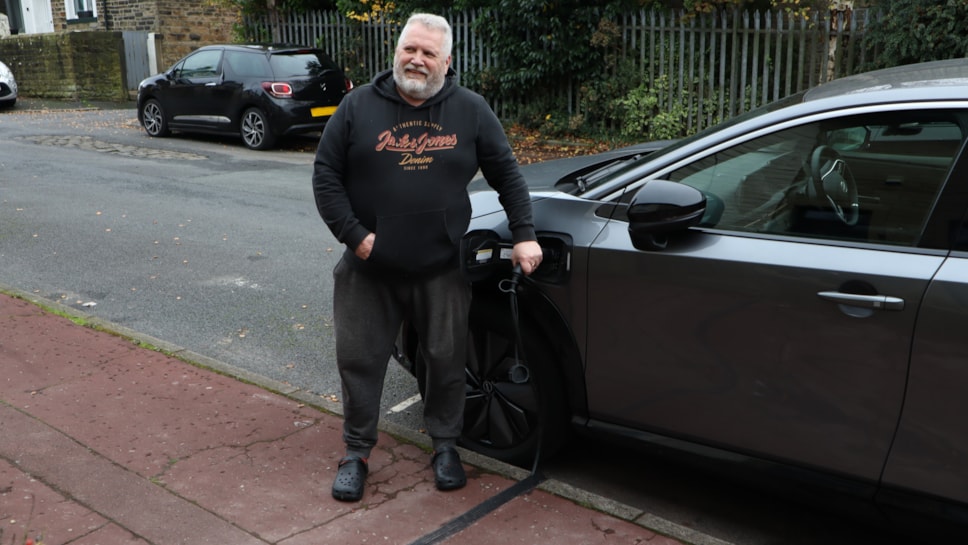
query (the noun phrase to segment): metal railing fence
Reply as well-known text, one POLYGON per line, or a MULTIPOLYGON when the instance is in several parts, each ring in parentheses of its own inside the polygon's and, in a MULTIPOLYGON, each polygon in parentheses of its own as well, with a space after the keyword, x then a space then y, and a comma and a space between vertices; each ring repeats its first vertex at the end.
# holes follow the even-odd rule
MULTIPOLYGON (((624 42, 622 52, 625 63, 638 73, 638 82, 656 88, 660 110, 681 113, 686 133, 692 133, 727 118, 816 85, 858 71, 866 60, 862 42, 864 29, 876 12, 859 8, 853 11, 815 12, 806 19, 782 13, 727 10, 690 17, 664 11, 640 10, 623 14, 617 21, 624 42)), ((318 46, 347 67, 357 84, 390 67, 399 23, 380 21, 363 23, 351 20, 332 10, 300 14, 275 13, 262 18, 243 21, 244 40, 295 43, 318 46)), ((445 14, 454 29, 453 68, 462 76, 501 66, 500 60, 473 30, 476 18, 490 16, 479 11, 456 11, 445 14)), ((577 115, 589 106, 583 103, 582 81, 577 75, 569 80, 553 82, 557 110, 577 115)), ((506 98, 488 97, 500 117, 510 121, 525 105, 506 98)))

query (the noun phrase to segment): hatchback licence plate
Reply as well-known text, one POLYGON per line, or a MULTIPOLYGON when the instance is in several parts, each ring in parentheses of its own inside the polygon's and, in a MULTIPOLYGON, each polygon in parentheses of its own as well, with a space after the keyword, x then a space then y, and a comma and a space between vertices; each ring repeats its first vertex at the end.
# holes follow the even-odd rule
POLYGON ((329 106, 325 107, 315 107, 311 108, 311 115, 314 117, 319 117, 330 116, 336 111, 337 107, 335 106, 329 106))

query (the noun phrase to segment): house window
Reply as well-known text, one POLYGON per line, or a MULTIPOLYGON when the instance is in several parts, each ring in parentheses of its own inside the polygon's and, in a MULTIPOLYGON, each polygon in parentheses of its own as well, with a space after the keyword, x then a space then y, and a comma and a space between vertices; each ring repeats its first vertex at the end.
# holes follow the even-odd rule
POLYGON ((96 4, 95 0, 65 0, 66 16, 66 20, 89 19, 96 18, 96 4))

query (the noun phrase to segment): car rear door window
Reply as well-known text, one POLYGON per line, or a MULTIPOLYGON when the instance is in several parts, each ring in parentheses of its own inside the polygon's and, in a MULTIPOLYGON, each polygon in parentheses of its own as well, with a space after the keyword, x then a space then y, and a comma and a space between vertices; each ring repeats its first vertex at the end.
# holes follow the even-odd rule
POLYGON ((269 78, 271 73, 268 62, 265 55, 257 53, 251 53, 240 51, 227 51, 225 55, 224 66, 225 71, 233 77, 246 78, 269 78))

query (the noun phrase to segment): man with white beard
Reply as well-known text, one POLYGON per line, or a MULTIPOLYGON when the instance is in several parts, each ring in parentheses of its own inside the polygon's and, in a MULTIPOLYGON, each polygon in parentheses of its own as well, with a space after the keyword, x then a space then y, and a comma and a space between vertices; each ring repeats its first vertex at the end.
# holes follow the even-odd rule
POLYGON ((459 243, 469 224, 471 209, 466 187, 479 169, 498 194, 507 214, 513 241, 512 262, 529 275, 540 263, 542 255, 534 231, 529 193, 499 120, 481 96, 458 85, 451 65, 452 31, 444 17, 416 13, 406 22, 397 44, 392 68, 347 95, 325 128, 314 161, 313 188, 318 211, 332 233, 346 248, 334 271, 334 315, 337 357, 343 396, 345 456, 341 459, 331 491, 334 499, 357 502, 363 495, 370 454, 376 443, 380 403, 387 364, 402 321, 408 319, 418 333, 420 353, 425 365, 424 420, 435 450, 430 460, 438 490, 463 488, 467 481, 456 447, 462 429, 470 288, 459 267, 459 243))

